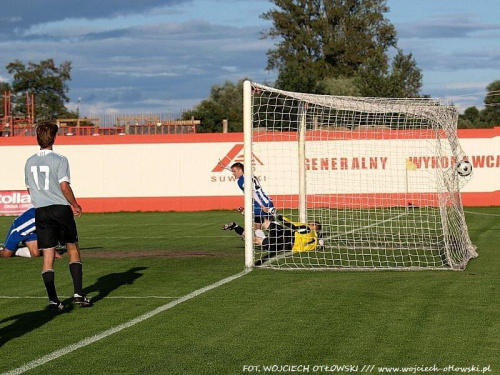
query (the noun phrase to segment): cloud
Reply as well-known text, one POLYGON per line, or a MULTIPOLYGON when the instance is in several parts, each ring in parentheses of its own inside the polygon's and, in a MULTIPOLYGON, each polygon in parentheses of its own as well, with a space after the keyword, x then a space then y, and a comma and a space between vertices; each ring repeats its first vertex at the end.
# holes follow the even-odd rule
POLYGON ((445 84, 445 88, 453 90, 475 89, 485 91, 486 86, 490 83, 488 82, 456 82, 452 83, 445 84))
POLYGON ((447 38, 452 38, 456 39, 483 36, 488 37, 492 34, 483 35, 486 32, 496 31, 500 30, 500 24, 492 24, 479 21, 477 16, 472 14, 447 14, 445 15, 440 15, 424 20, 417 21, 412 23, 397 23, 396 26, 399 38, 415 38, 424 39, 447 38))
POLYGON ((80 114, 122 111, 127 113, 150 112, 189 108, 208 96, 212 85, 223 83, 227 80, 235 81, 247 76, 260 81, 271 78, 264 70, 267 62, 265 53, 271 46, 269 41, 259 39, 260 27, 241 27, 214 23, 202 20, 150 22, 146 19, 130 27, 126 22, 114 24, 114 28, 103 29, 99 25, 95 27, 58 23, 30 29, 16 40, 0 41, 0 68, 16 58, 22 61, 37 61, 50 57, 58 63, 68 60, 72 62, 72 78, 69 95, 72 99, 71 108, 75 108, 76 98, 81 97, 80 114))
POLYGON ((424 73, 438 71, 448 72, 460 70, 481 70, 486 69, 497 70, 500 63, 500 50, 497 48, 491 48, 491 43, 476 43, 472 42, 466 45, 465 42, 459 42, 457 46, 448 46, 445 48, 441 45, 429 40, 407 40, 400 40, 399 45, 406 53, 411 52, 415 58, 419 67, 423 70, 424 73))
POLYGON ((179 4, 191 2, 191 0, 143 0, 139 1, 135 0, 89 0, 76 2, 64 0, 16 0, 2 3, 1 17, 4 22, 0 22, 0 32, 9 33, 14 26, 19 30, 24 30, 34 25, 49 23, 66 19, 79 18, 91 19, 111 17, 128 14, 138 14, 148 12, 154 9, 169 6, 174 6, 179 4))

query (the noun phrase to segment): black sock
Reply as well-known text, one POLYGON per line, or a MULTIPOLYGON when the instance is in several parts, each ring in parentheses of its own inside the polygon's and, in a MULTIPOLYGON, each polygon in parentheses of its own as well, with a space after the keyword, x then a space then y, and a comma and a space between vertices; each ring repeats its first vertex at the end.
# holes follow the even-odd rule
POLYGON ((54 280, 55 278, 55 274, 54 270, 48 270, 42 272, 42 276, 47 292, 50 301, 54 301, 54 302, 58 301, 57 293, 56 292, 54 280))
POLYGON ((238 225, 235 226, 233 230, 239 235, 243 235, 244 231, 244 228, 238 225))
POLYGON ((73 280, 74 288, 74 294, 78 294, 78 295, 82 296, 83 292, 82 282, 83 274, 82 267, 82 263, 80 262, 74 262, 69 264, 70 272, 73 280))

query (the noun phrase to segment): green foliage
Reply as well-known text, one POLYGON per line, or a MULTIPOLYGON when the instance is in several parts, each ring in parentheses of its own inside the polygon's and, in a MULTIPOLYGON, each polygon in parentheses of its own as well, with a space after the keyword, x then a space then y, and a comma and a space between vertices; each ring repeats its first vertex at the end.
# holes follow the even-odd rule
POLYGON ((320 94, 328 95, 341 96, 361 96, 361 92, 359 88, 358 83, 356 78, 347 78, 340 76, 336 78, 329 78, 318 82, 315 91, 320 94))
POLYGON ((458 127, 461 128, 491 128, 496 126, 500 126, 500 80, 496 80, 488 85, 486 88, 487 92, 485 98, 484 97, 485 108, 479 111, 475 106, 467 108, 462 115, 459 116, 458 127))
POLYGON ((386 52, 388 48, 396 46, 396 32, 393 25, 383 16, 389 9, 384 0, 272 0, 277 7, 261 15, 263 19, 272 21, 273 26, 262 33, 263 38, 280 39, 275 48, 268 51, 268 70, 278 70, 281 76, 276 84, 278 88, 295 91, 304 91, 302 85, 297 85, 297 76, 288 73, 298 71, 299 75, 306 74, 316 81, 311 87, 315 87, 317 82, 328 78, 351 77, 369 60, 386 52))
POLYGON ((14 97, 13 115, 22 115, 26 114, 26 93, 35 94, 36 108, 36 115, 38 120, 55 118, 69 115, 64 103, 69 102, 67 94, 69 89, 67 83, 71 78, 71 62, 67 61, 57 66, 52 59, 43 60, 38 63, 28 62, 27 67, 23 62, 16 60, 10 63, 6 66, 7 72, 13 76, 12 87, 14 97))
POLYGON ((467 108, 464 112, 464 118, 472 123, 476 122, 480 117, 480 112, 475 106, 467 108))
POLYGON ((485 107, 481 114, 481 118, 484 122, 490 126, 500 125, 500 80, 496 80, 487 86, 487 94, 484 99, 485 107))
POLYGON ((320 79, 314 70, 307 67, 307 64, 296 61, 291 61, 280 69, 274 86, 285 90, 306 93, 316 92, 316 87, 319 83, 320 79))
POLYGON ((390 66, 386 55, 380 55, 367 61, 358 71, 359 75, 358 85, 362 96, 375 97, 410 98, 413 97, 420 97, 419 93, 422 86, 422 73, 417 64, 412 54, 405 55, 400 48, 393 59, 390 66))
POLYGON ((406 56, 401 49, 398 49, 398 54, 392 59, 392 68, 389 77, 390 87, 392 91, 389 97, 394 97, 407 98, 418 97, 422 84, 422 71, 418 67, 416 61, 411 53, 406 56))
POLYGON ((476 128, 480 121, 480 111, 474 106, 466 109, 463 114, 459 116, 458 123, 458 127, 461 128, 476 128))
POLYGON ((342 77, 326 79, 321 81, 316 85, 315 92, 320 94, 354 96, 407 98, 410 97, 419 97, 419 92, 422 86, 422 75, 421 71, 417 66, 412 54, 405 55, 402 50, 398 50, 397 55, 393 58, 390 68, 386 55, 381 55, 368 59, 353 77, 348 78, 342 77))
POLYGON ((280 39, 275 48, 268 51, 268 70, 278 70, 278 77, 275 86, 281 89, 300 92, 327 94, 333 92, 346 92, 353 95, 381 97, 417 97, 422 86, 422 73, 411 53, 406 55, 399 49, 391 64, 387 55, 388 49, 396 46, 396 32, 394 27, 384 15, 389 9, 385 0, 272 0, 277 7, 261 15, 263 19, 272 21, 273 27, 261 33, 264 38, 280 39), (330 81, 337 78, 344 79, 355 79, 349 85, 349 89, 339 82, 330 81))
POLYGON ((222 132, 222 123, 224 119, 228 120, 230 132, 243 131, 242 109, 243 105, 242 101, 243 83, 246 78, 235 83, 227 81, 222 85, 212 85, 209 98, 205 99, 192 110, 188 111, 183 114, 183 119, 189 119, 193 117, 198 120, 201 120, 201 124, 196 130, 200 132, 222 132))

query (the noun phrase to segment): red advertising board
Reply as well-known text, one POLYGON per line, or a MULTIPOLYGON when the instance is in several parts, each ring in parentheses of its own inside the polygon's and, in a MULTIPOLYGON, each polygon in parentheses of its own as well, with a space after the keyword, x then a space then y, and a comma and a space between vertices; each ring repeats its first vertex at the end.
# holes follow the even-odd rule
POLYGON ((12 191, 0 191, 0 216, 17 216, 21 214, 29 208, 32 207, 31 199, 30 196, 26 190, 18 190, 12 191))

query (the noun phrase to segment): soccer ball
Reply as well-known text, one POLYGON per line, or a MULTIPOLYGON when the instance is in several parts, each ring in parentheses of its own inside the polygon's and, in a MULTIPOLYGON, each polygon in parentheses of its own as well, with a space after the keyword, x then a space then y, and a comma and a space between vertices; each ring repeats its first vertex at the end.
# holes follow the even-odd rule
POLYGON ((472 172, 472 165, 469 161, 465 160, 461 160, 457 165, 456 169, 458 174, 463 177, 469 176, 472 172))

